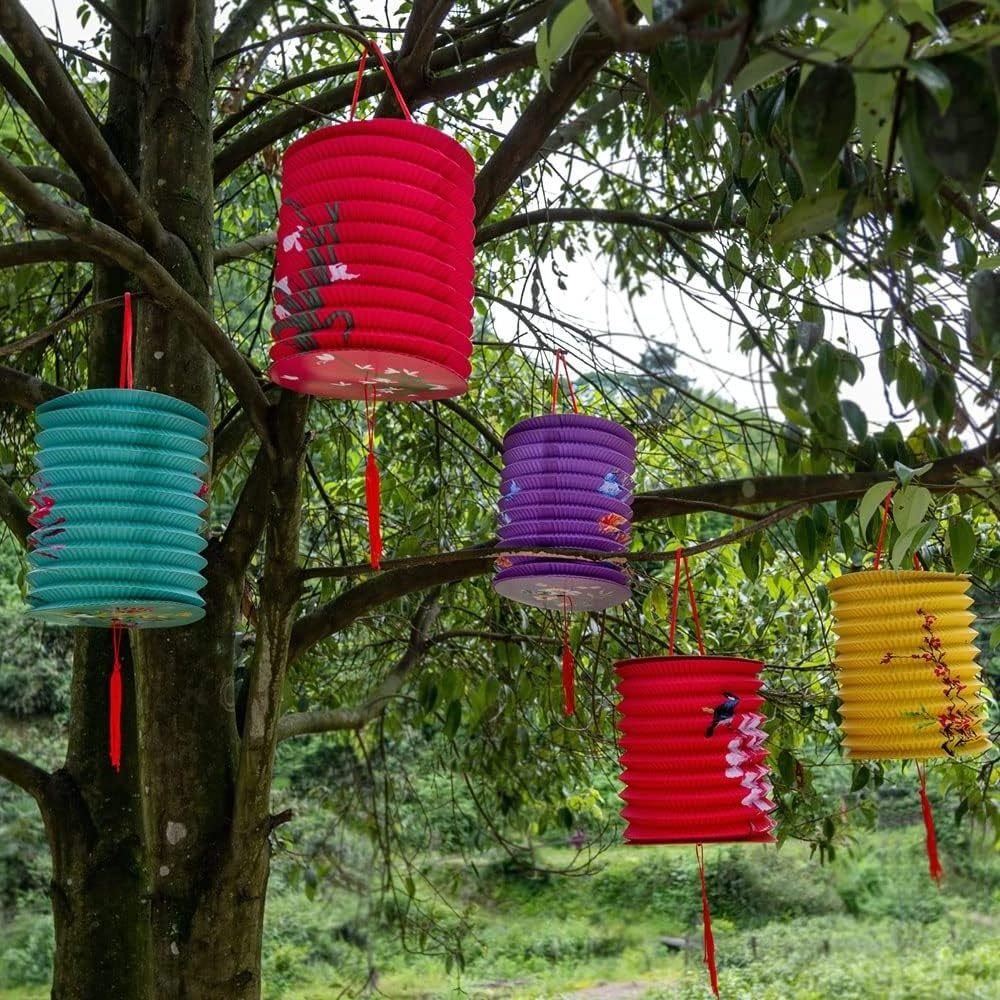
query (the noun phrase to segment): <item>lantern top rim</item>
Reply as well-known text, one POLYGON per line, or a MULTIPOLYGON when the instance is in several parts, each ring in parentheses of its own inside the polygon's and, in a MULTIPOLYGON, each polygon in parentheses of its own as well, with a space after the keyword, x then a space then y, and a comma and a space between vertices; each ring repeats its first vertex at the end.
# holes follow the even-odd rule
POLYGON ((693 654, 657 655, 620 660, 615 662, 615 670, 620 673, 624 673, 631 667, 637 667, 650 665, 661 662, 667 664, 690 664, 703 666, 708 663, 723 663, 729 665, 742 665, 753 669, 754 674, 765 666, 763 661, 735 655, 710 653, 705 655, 693 654))
POLYGON ((827 587, 831 592, 847 589, 874 585, 879 586, 913 582, 936 584, 952 582, 968 586, 971 578, 966 574, 958 574, 950 572, 907 569, 894 570, 866 569, 853 572, 847 572, 828 581, 827 587))

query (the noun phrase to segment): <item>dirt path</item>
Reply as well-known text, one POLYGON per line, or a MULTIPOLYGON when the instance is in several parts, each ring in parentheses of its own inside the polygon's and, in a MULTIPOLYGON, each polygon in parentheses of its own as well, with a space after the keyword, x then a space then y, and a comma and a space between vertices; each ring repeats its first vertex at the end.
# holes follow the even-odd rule
POLYGON ((638 1000, 648 991, 655 988, 667 986, 668 982, 661 980, 655 981, 634 981, 614 983, 605 983, 564 994, 565 997, 575 1000, 638 1000))

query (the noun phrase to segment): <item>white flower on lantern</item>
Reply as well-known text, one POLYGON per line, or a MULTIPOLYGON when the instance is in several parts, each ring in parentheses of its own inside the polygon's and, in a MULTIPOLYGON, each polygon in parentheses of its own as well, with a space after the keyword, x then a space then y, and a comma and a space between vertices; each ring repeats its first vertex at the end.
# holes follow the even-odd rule
POLYGON ((303 226, 298 226, 294 232, 283 238, 282 245, 283 249, 286 253, 292 250, 301 251, 302 249, 301 234, 303 230, 303 226))
POLYGON ((291 291, 288 277, 283 277, 274 281, 274 286, 275 288, 285 294, 291 294, 291 291))
POLYGON ((275 305, 274 310, 274 315, 277 320, 286 320, 291 314, 287 309, 281 305, 275 305))
POLYGON ((353 280, 359 277, 359 274, 348 272, 348 265, 344 263, 328 264, 328 275, 331 282, 343 280, 353 280))

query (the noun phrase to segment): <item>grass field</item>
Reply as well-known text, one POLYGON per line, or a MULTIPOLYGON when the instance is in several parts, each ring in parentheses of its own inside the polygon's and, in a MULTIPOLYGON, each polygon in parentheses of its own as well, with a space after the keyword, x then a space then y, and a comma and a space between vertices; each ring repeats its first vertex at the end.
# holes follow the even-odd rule
MULTIPOLYGON (((515 867, 493 856, 466 867, 454 859, 436 859, 423 870, 432 879, 453 878, 453 899, 467 914, 469 928, 461 940, 464 971, 436 957, 408 952, 384 913, 365 916, 354 897, 318 890, 311 901, 284 882, 279 865, 269 903, 265 948, 265 998, 279 1000, 324 1000, 360 992, 373 966, 377 992, 392 998, 539 998, 697 1000, 711 997, 702 960, 697 875, 691 848, 617 848, 603 855, 593 876, 561 877, 515 867), (689 947, 679 952, 664 945, 663 937, 688 939, 689 947), (355 928, 346 941, 339 929, 355 928)), ((934 1000, 946 996, 993 1000, 1000 996, 1000 860, 992 850, 954 859, 944 887, 938 891, 927 877, 921 830, 910 828, 867 835, 843 861, 821 868, 801 845, 707 849, 706 858, 722 996, 728 1000, 934 1000)), ((22 913, 6 927, 0 945, 0 1000, 39 1000, 48 995, 43 973, 48 956, 33 955, 47 926, 45 915, 22 913)), ((454 925, 455 914, 418 886, 414 899, 435 920, 423 926, 428 939, 454 925)), ((573 852, 553 847, 539 852, 536 866, 565 864, 573 852)))

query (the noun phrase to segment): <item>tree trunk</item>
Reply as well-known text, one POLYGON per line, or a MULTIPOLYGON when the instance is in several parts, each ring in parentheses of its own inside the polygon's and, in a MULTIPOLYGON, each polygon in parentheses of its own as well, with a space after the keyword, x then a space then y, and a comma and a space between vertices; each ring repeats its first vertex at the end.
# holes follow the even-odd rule
MULTIPOLYGON (((210 545, 205 620, 185 628, 130 633, 123 665, 123 767, 116 774, 107 758, 108 676, 112 660, 109 632, 83 630, 76 646, 67 765, 52 778, 46 824, 54 861, 52 890, 56 937, 53 997, 59 1000, 253 1000, 261 995, 260 957, 269 857, 268 795, 276 719, 295 604, 297 543, 288 548, 289 531, 297 534, 305 405, 299 402, 285 415, 284 454, 295 456, 280 467, 266 509, 284 523, 268 543, 264 575, 274 600, 262 605, 254 668, 259 685, 252 741, 239 739, 233 683, 234 643, 246 560, 230 560, 217 540, 210 545)), ((117 0, 114 10, 135 35, 134 43, 115 32, 111 57, 139 83, 112 74, 106 137, 169 235, 153 253, 193 298, 211 308, 214 203, 211 118, 214 4, 208 0, 117 0)), ((180 397, 212 414, 217 370, 206 352, 169 312, 142 298, 136 311, 135 385, 180 397)), ((92 385, 116 384, 121 316, 114 313, 92 333, 88 361, 92 385)), ((129 283, 123 271, 98 267, 94 286, 104 295, 118 295, 129 283)), ((92 205, 95 216, 113 216, 115 206, 92 205)), ((246 529, 260 534, 263 519, 246 529)))

